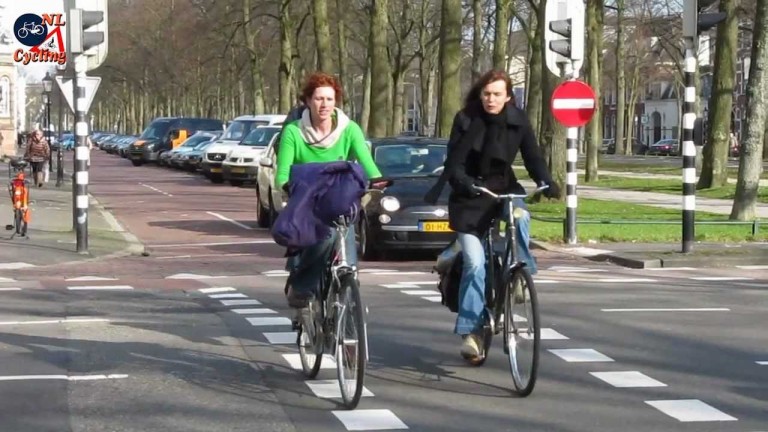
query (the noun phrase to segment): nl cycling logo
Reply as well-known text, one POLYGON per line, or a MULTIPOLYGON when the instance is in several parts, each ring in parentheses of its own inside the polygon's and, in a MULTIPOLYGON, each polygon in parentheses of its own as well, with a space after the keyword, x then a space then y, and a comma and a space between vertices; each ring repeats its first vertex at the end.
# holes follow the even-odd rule
POLYGON ((40 15, 29 13, 19 16, 14 25, 14 35, 21 44, 29 48, 18 48, 13 55, 14 61, 24 64, 34 63, 56 63, 61 65, 66 63, 66 53, 63 41, 62 28, 65 24, 62 13, 40 15))

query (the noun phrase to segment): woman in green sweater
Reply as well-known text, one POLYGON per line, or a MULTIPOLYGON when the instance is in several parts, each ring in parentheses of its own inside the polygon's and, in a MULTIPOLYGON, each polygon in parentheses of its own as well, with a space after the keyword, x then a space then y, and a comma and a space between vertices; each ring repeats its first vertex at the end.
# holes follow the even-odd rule
MULTIPOLYGON (((381 178, 381 174, 374 162, 361 128, 335 106, 341 102, 342 94, 341 86, 333 76, 318 72, 310 76, 302 91, 302 98, 308 108, 303 111, 300 119, 287 124, 282 131, 277 158, 276 187, 281 189, 288 182, 292 164, 331 162, 342 160, 356 160, 363 168, 369 179, 381 178)), ((331 237, 301 251, 300 255, 289 258, 287 267, 291 272, 288 302, 291 307, 302 308, 306 306, 317 290, 325 261, 333 246, 335 238, 331 237)), ((350 227, 346 240, 349 264, 356 265, 357 259, 354 227, 350 227)))

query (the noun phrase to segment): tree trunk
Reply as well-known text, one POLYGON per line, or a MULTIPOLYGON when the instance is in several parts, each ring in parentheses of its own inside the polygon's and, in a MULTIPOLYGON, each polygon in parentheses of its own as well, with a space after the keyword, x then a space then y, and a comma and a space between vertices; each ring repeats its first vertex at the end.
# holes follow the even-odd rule
POLYGON ((314 25, 315 41, 317 52, 318 65, 320 70, 326 73, 333 74, 335 71, 333 65, 333 59, 328 18, 327 0, 312 0, 312 13, 314 25))
POLYGON ((494 40, 493 63, 493 68, 498 69, 505 70, 506 62, 506 56, 509 33, 510 7, 510 0, 495 0, 496 9, 495 14, 496 22, 494 40))
POLYGON ((348 77, 347 64, 347 42, 344 7, 342 0, 336 0, 336 14, 338 38, 338 55, 339 79, 345 95, 342 103, 343 111, 349 115, 352 115, 352 99, 349 95, 354 84, 354 81, 350 86, 350 77, 348 77))
POLYGON ((370 57, 366 60, 366 64, 363 81, 363 96, 360 119, 360 125, 363 131, 370 130, 369 126, 371 107, 371 66, 370 57))
MULTIPOLYGON (((601 101, 601 71, 603 20, 603 0, 588 0, 587 4, 586 17, 588 75, 587 80, 595 92, 596 100, 601 101)), ((602 115, 601 104, 598 103, 592 121, 586 125, 587 147, 587 157, 585 182, 589 183, 598 180, 598 157, 602 142, 602 130, 599 119, 602 115)))
POLYGON ((472 82, 476 81, 481 76, 482 60, 482 53, 483 45, 482 41, 483 31, 483 12, 484 0, 473 0, 472 4, 473 14, 473 39, 472 62, 472 82))
POLYGON ((373 0, 370 35, 371 59, 371 69, 377 73, 371 73, 371 112, 377 113, 369 119, 368 136, 373 137, 386 137, 390 114, 388 105, 389 83, 391 72, 387 54, 388 42, 388 0, 373 0))
POLYGON ((281 0, 280 7, 280 54, 279 77, 279 112, 284 114, 288 113, 295 102, 292 97, 293 73, 294 69, 292 56, 293 50, 292 35, 294 30, 289 6, 292 0, 281 0))
POLYGON ((728 13, 728 17, 724 22, 718 25, 713 80, 712 98, 710 103, 708 145, 704 147, 703 164, 697 188, 703 189, 727 185, 727 166, 730 143, 731 121, 731 115, 733 104, 733 90, 734 92, 739 19, 736 9, 738 0, 720 0, 720 11, 728 13))
MULTIPOLYGON (((625 139, 625 124, 630 124, 632 123, 625 123, 626 93, 624 50, 624 29, 623 22, 624 6, 625 0, 616 0, 617 12, 617 19, 616 36, 617 40, 616 49, 616 90, 617 94, 616 113, 615 144, 615 154, 632 154, 632 143, 631 139, 625 139)), ((628 118, 633 119, 633 117, 628 118)))
POLYGON ((404 105, 404 72, 396 69, 395 70, 392 75, 392 119, 390 127, 390 135, 396 135, 403 131, 404 105))
MULTIPOLYGON (((529 44, 529 78, 527 88, 525 107, 534 132, 539 136, 541 132, 541 127, 543 108, 543 98, 542 78, 547 70, 544 65, 542 54, 543 38, 540 34, 539 21, 535 14, 531 12, 530 16, 529 31, 532 33, 528 36, 529 44)), ((539 7, 544 7, 541 3, 539 7)))
POLYGON ((442 0, 440 63, 440 76, 439 107, 438 120, 436 126, 436 136, 443 137, 449 136, 454 116, 461 109, 461 79, 460 75, 462 55, 461 50, 462 28, 462 19, 461 0, 442 0))
POLYGON ((762 171, 762 155, 768 117, 767 112, 768 70, 768 0, 758 0, 757 10, 754 28, 750 70, 747 91, 747 98, 746 138, 741 145, 739 170, 734 201, 730 218, 740 220, 753 220, 756 216, 756 201, 760 178, 762 171))

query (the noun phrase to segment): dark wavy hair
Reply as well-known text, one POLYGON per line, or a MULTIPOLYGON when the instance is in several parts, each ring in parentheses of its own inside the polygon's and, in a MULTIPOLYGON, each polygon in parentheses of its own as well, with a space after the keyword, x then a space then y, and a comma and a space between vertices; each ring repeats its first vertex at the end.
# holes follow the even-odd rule
POLYGON ((321 72, 315 72, 308 77, 301 93, 301 98, 305 103, 309 101, 317 88, 322 87, 332 87, 335 92, 336 106, 338 107, 342 104, 343 96, 343 90, 338 80, 332 75, 321 72))
POLYGON ((464 110, 471 111, 482 110, 481 94, 484 87, 489 84, 496 81, 504 81, 506 85, 508 96, 512 97, 509 103, 516 105, 512 82, 508 74, 502 70, 495 69, 487 72, 480 77, 472 86, 466 96, 464 103, 464 110))

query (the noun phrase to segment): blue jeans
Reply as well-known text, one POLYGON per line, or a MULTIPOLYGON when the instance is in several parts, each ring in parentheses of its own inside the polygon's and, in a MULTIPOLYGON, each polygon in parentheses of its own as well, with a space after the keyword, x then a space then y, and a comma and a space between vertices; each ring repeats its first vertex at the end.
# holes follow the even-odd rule
MULTIPOLYGON (((325 268, 333 249, 337 235, 337 231, 333 228, 328 238, 319 242, 314 245, 304 249, 297 255, 289 257, 286 264, 286 270, 291 272, 291 285, 294 292, 299 293, 308 293, 317 294, 321 279, 325 268)), ((358 265, 357 252, 354 226, 350 226, 345 239, 346 247, 347 262, 351 265, 358 265)))
MULTIPOLYGON (((464 233, 458 233, 458 239, 463 255, 463 265, 459 296, 459 309, 454 332, 460 335, 465 335, 478 332, 484 323, 486 262, 484 245, 480 238, 472 234, 464 233)), ((530 221, 530 214, 522 200, 515 200, 515 206, 526 210, 523 216, 517 219, 516 241, 518 258, 523 261, 531 274, 537 274, 537 267, 529 247, 530 237, 529 233, 530 221)))

